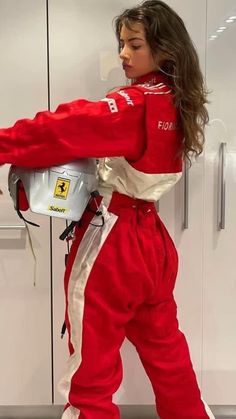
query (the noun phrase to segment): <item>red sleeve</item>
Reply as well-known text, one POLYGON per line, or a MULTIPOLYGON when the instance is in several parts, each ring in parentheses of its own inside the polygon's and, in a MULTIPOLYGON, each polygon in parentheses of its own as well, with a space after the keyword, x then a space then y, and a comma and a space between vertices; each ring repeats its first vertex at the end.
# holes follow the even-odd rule
POLYGON ((106 98, 96 102, 87 101, 82 99, 60 105, 55 112, 46 111, 37 113, 34 119, 23 119, 16 122, 14 126, 10 128, 0 129, 0 164, 9 163, 19 166, 32 167, 45 167, 68 162, 85 157, 102 157, 123 156, 130 160, 137 160, 143 151, 145 139, 145 108, 144 95, 137 89, 130 87, 114 93, 108 94, 106 98))

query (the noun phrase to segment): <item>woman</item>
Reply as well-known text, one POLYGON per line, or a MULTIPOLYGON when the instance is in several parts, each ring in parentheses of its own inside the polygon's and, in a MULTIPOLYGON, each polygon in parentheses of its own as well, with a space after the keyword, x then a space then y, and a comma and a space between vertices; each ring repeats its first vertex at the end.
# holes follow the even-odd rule
POLYGON ((112 396, 122 381, 122 368, 119 350, 125 337, 134 344, 152 384, 156 399, 157 412, 162 419, 195 419, 215 418, 208 407, 202 400, 193 370, 185 337, 179 330, 173 293, 178 266, 178 255, 172 240, 156 212, 154 204, 163 194, 170 190, 181 177, 183 157, 202 153, 204 138, 203 129, 209 118, 205 106, 206 94, 197 54, 182 20, 168 5, 161 1, 151 0, 124 12, 114 20, 119 44, 119 51, 126 77, 132 80, 132 85, 117 89, 98 102, 79 100, 59 106, 55 113, 41 112, 32 120, 20 120, 13 127, 0 130, 0 164, 7 163, 28 167, 45 167, 68 162, 85 157, 101 158, 99 168, 99 204, 105 221, 103 226, 97 227, 97 216, 88 207, 75 231, 75 235, 65 272, 66 324, 69 335, 70 356, 66 373, 60 383, 60 389, 68 400, 62 419, 119 419, 119 408, 112 403, 112 396))

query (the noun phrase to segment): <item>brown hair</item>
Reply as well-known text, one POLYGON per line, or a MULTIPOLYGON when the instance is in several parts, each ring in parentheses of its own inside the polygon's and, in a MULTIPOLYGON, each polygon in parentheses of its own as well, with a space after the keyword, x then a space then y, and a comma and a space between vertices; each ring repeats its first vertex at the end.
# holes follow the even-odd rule
POLYGON ((132 30, 132 24, 137 22, 143 24, 145 31, 147 41, 151 49, 154 59, 157 57, 159 52, 164 53, 167 58, 161 68, 156 69, 168 74, 174 93, 174 100, 175 106, 179 109, 184 137, 183 143, 183 147, 181 151, 191 164, 190 156, 194 155, 197 156, 202 153, 205 139, 204 128, 209 121, 208 111, 204 105, 208 103, 207 96, 208 92, 204 84, 203 75, 201 71, 197 52, 183 21, 174 10, 162 1, 154 0, 147 0, 136 7, 126 10, 120 15, 115 18, 115 28, 116 34, 119 44, 122 25, 132 30))

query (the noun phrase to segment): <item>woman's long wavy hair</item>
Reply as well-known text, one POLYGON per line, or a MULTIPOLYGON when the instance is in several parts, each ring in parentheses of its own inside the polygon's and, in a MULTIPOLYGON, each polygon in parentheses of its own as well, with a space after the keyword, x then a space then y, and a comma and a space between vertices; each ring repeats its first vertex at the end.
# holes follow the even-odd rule
POLYGON ((197 52, 182 20, 175 11, 162 1, 154 0, 148 0, 135 7, 126 10, 114 19, 116 35, 119 43, 121 29, 123 25, 132 30, 132 24, 137 23, 142 23, 144 27, 147 41, 151 49, 153 57, 157 59, 160 52, 164 53, 166 59, 161 67, 156 69, 168 74, 174 93, 174 100, 175 106, 179 109, 184 137, 181 153, 185 156, 191 165, 191 157, 196 157, 202 153, 205 140, 204 128, 209 121, 209 116, 205 104, 209 103, 207 99, 208 92, 205 86, 202 72, 201 71, 197 52))

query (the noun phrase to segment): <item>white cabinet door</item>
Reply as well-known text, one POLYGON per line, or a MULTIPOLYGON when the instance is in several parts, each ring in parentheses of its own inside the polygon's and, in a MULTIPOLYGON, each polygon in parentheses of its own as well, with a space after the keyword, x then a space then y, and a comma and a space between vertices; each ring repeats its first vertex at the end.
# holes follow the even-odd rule
MULTIPOLYGON (((170 232, 177 248, 179 256, 179 268, 175 290, 175 296, 178 308, 178 316, 181 330, 183 331, 187 339, 189 346, 191 358, 197 375, 199 385, 201 386, 201 362, 202 340, 202 320, 203 312, 202 293, 203 245, 203 218, 204 196, 204 159, 202 155, 192 166, 188 173, 189 181, 188 189, 186 199, 187 203, 188 215, 186 220, 184 216, 185 209, 184 201, 185 197, 184 188, 184 176, 171 192, 161 198, 160 203, 160 215, 170 232), (188 228, 183 228, 184 222, 188 222, 188 228)), ((174 0, 167 3, 177 11, 182 18, 195 45, 198 53, 203 74, 205 74, 205 64, 206 0, 202 0, 197 2, 190 0, 185 1, 174 0)))
POLYGON ((204 311, 203 334, 203 388, 205 397, 210 404, 236 405, 236 304, 236 260, 235 253, 236 231, 236 126, 235 122, 236 96, 236 79, 235 75, 236 63, 235 45, 236 29, 236 0, 208 0, 207 41, 207 74, 208 88, 212 90, 209 107, 210 115, 210 124, 207 130, 207 138, 205 152, 205 214, 204 237, 204 311), (220 207, 221 195, 219 188, 221 183, 220 162, 220 146, 222 142, 226 142, 226 163, 225 229, 219 230, 220 207), (230 16, 234 16, 233 22, 225 22, 230 16), (220 27, 227 27, 223 32, 216 32, 220 27), (217 35, 215 39, 210 38, 217 35))
MULTIPOLYGON (((49 0, 50 34, 50 68, 52 109, 55 109, 58 104, 64 101, 69 101, 80 97, 92 100, 97 100, 105 96, 109 89, 126 83, 120 61, 117 52, 117 45, 112 26, 112 20, 122 9, 137 4, 136 0, 130 1, 90 0, 82 1, 70 0, 65 3, 63 0, 49 0)), ((53 223, 53 241, 55 245, 53 249, 54 295, 54 366, 55 400, 56 404, 65 402, 57 391, 57 383, 63 372, 68 355, 67 346, 67 336, 61 341, 60 332, 64 316, 63 276, 64 268, 64 256, 66 249, 65 243, 61 243, 58 237, 65 227, 63 222, 55 219, 53 223)), ((144 372, 134 349, 129 342, 125 342, 122 349, 124 368, 124 377, 123 382, 115 397, 117 403, 154 403, 150 384, 144 372), (134 387, 133 382, 140 383, 134 387), (130 373, 132 369, 132 383, 130 373)))
MULTIPOLYGON (((0 183, 3 194, 0 198, 0 335, 1 339, 0 350, 0 405, 51 404, 51 336, 50 313, 50 238, 49 220, 45 217, 41 217, 26 213, 26 217, 40 224, 40 228, 34 227, 29 227, 33 248, 36 258, 36 265, 32 252, 27 231, 15 212, 7 190, 7 175, 9 167, 7 165, 0 168, 0 183), (13 226, 21 226, 23 229, 11 229, 13 226)), ((46 36, 46 21, 45 0, 34 2, 30 0, 0 0, 0 66, 1 70, 0 85, 0 127, 6 127, 12 125, 17 119, 25 117, 33 117, 38 110, 47 109, 47 71, 46 36)))
MULTIPOLYGON (((73 100, 79 97, 96 100, 104 96, 109 89, 125 83, 120 61, 117 55, 117 46, 115 37, 112 27, 112 19, 124 9, 136 5, 137 1, 118 0, 114 1, 106 0, 97 1, 93 0, 80 1, 70 0, 65 3, 63 0, 49 0, 50 37, 50 87, 53 110, 61 102, 73 100)), ((181 185, 161 200, 160 206, 161 216, 169 229, 175 241, 180 254, 180 272, 176 291, 181 323, 189 341, 193 360, 199 372, 201 361, 202 312, 202 247, 203 225, 203 162, 201 158, 191 171, 189 210, 191 214, 189 221, 189 230, 182 232, 182 202, 181 185)), ((60 331, 64 315, 63 277, 64 267, 64 255, 66 251, 66 244, 59 242, 58 237, 64 228, 64 222, 57 220, 53 220, 53 239, 54 305, 54 366, 55 402, 60 404, 64 401, 57 392, 56 385, 63 371, 68 354, 67 349, 67 337, 60 339, 60 331)), ((122 384, 115 397, 116 402, 122 404, 154 404, 152 389, 134 349, 129 342, 125 341, 121 351, 124 365, 124 376, 122 384)), ((205 63, 205 36, 206 0, 202 0, 197 3, 192 0, 173 0, 168 3, 182 16, 197 47, 203 70, 205 63)))

